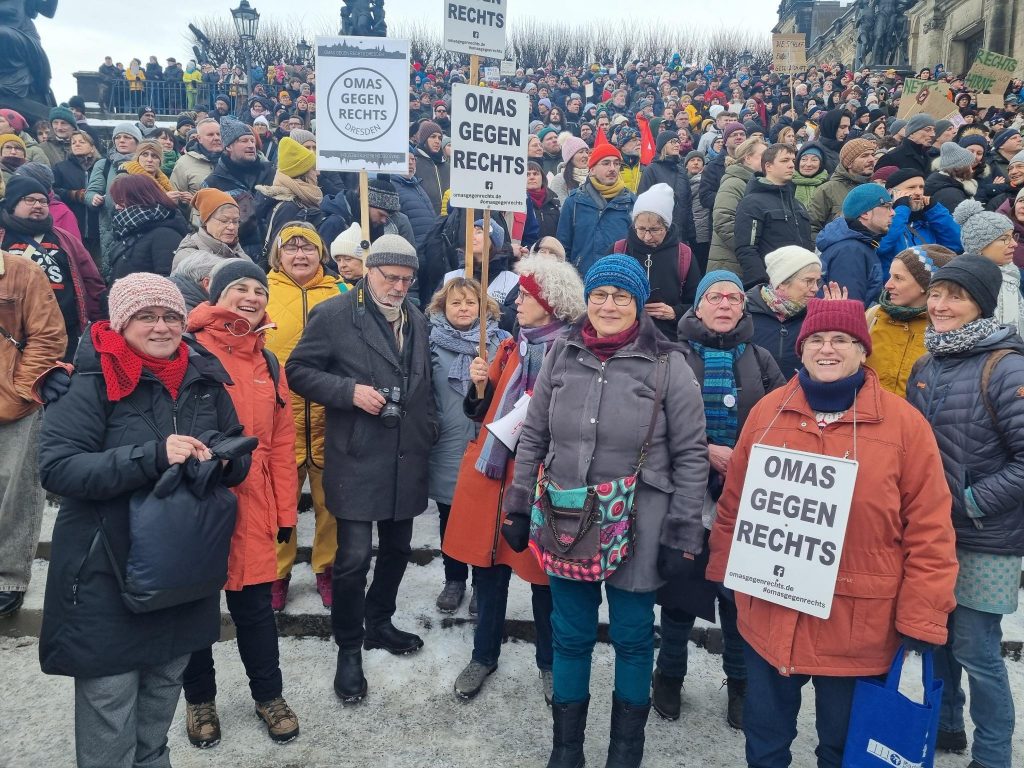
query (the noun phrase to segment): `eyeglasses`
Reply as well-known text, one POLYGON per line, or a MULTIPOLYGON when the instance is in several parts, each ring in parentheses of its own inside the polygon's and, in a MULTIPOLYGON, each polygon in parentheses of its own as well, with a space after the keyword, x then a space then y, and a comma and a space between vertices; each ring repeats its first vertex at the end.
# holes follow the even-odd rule
POLYGON ((1018 232, 1014 232, 1003 236, 997 239, 996 241, 1003 245, 1009 245, 1012 243, 1020 243, 1020 236, 1018 232))
POLYGON ((743 305, 745 301, 745 295, 741 293, 729 293, 709 292, 704 294, 704 298, 709 304, 717 306, 725 299, 731 307, 738 307, 743 305))
POLYGON ((289 243, 281 247, 281 251, 285 253, 295 254, 301 251, 302 253, 310 255, 318 253, 319 249, 313 244, 298 245, 289 243))
POLYGON ((183 326, 184 322, 184 318, 180 315, 176 313, 169 313, 162 315, 147 312, 134 315, 131 319, 147 326, 155 326, 162 320, 168 328, 179 328, 183 326))
POLYGON ((849 350, 853 344, 857 343, 856 340, 843 336, 837 336, 829 338, 825 338, 817 335, 813 335, 804 340, 804 347, 813 351, 818 351, 822 349, 826 343, 830 345, 834 351, 843 352, 849 350))
POLYGON ((636 227, 635 230, 638 236, 642 238, 648 235, 657 236, 655 235, 663 234, 667 231, 665 227, 658 226, 656 227, 636 227))
POLYGON ((379 266, 377 269, 383 277, 389 286, 395 286, 399 284, 410 287, 416 284, 416 276, 407 277, 385 273, 379 266))
POLYGON ((623 307, 629 306, 635 299, 632 295, 624 292, 610 293, 604 291, 596 290, 589 293, 588 301, 597 306, 605 304, 608 298, 612 297, 614 304, 623 307))
POLYGON ((240 219, 225 219, 215 216, 211 219, 221 224, 226 227, 238 227, 240 224, 240 219))
POLYGON ((48 207, 50 203, 48 199, 35 197, 24 197, 21 201, 33 207, 48 207))

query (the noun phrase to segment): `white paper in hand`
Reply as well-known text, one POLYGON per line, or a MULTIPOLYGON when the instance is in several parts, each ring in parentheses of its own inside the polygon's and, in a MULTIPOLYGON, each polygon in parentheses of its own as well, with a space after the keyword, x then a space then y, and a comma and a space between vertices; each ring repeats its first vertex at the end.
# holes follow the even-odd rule
POLYGON ((524 394, 515 404, 512 410, 505 416, 484 427, 511 451, 515 451, 527 413, 529 403, 532 397, 528 394, 524 394))

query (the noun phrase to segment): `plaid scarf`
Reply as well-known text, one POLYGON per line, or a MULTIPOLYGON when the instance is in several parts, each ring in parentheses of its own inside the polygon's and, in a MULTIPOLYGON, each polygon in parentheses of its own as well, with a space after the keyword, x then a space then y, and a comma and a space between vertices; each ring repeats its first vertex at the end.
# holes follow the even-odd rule
POLYGON ((158 222, 174 217, 175 211, 158 205, 159 206, 131 206, 115 211, 111 218, 111 227, 116 238, 122 239, 132 234, 142 226, 151 222, 158 222))
POLYGON ((935 356, 953 355, 973 349, 978 343, 992 334, 1001 327, 995 318, 989 317, 972 321, 955 330, 946 332, 938 332, 930 325, 926 328, 924 342, 926 350, 935 356))
MULTIPOLYGON (((471 381, 469 373, 472 361, 479 353, 479 320, 475 321, 469 329, 462 331, 455 329, 441 312, 430 315, 431 328, 429 340, 431 347, 435 346, 456 353, 457 357, 453 361, 447 374, 447 380, 450 386, 463 397, 467 394, 471 381)), ((511 335, 498 327, 497 321, 489 319, 486 327, 487 341, 488 345, 495 345, 511 335)))
POLYGON ((689 344, 702 358, 704 365, 704 373, 702 391, 706 421, 706 434, 710 443, 731 448, 735 446, 738 433, 738 392, 735 379, 734 365, 746 348, 746 343, 741 343, 732 349, 722 350, 707 347, 691 340, 689 344), (731 404, 726 404, 727 397, 731 404))

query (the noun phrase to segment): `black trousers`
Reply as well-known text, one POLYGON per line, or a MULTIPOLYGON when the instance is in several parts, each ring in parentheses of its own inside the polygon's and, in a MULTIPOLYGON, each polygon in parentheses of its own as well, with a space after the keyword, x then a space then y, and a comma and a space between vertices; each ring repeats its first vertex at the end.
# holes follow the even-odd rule
MULTIPOLYGON (((442 559, 444 567, 446 581, 458 581, 467 582, 469 575, 469 569, 468 565, 453 558, 442 552, 442 559)), ((441 542, 443 542, 452 505, 436 502, 439 513, 441 542)))
MULTIPOLYGON (((264 702, 280 697, 283 689, 282 673, 280 667, 277 628, 271 604, 271 583, 244 586, 240 591, 225 591, 227 605, 235 626, 239 654, 249 680, 251 694, 255 702, 264 702)), ((182 685, 187 703, 196 704, 214 700, 217 692, 213 655, 211 647, 193 652, 184 673, 182 685)))
POLYGON ((364 627, 374 627, 389 622, 395 613, 397 594, 410 557, 413 520, 394 521, 386 520, 377 522, 378 538, 378 551, 373 580, 367 591, 366 584, 372 556, 372 522, 337 519, 338 548, 333 568, 332 590, 334 603, 331 610, 332 626, 335 639, 342 650, 353 650, 361 647, 365 632, 364 627))

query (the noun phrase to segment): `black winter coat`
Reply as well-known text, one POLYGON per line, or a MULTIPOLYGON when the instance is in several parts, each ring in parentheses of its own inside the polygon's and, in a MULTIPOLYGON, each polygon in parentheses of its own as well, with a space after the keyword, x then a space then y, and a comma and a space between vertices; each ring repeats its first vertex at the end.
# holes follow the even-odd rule
POLYGON ((933 428, 953 501, 952 518, 958 546, 971 551, 1018 556, 1024 555, 1024 397, 1024 342, 1012 327, 1004 327, 965 353, 938 357, 927 354, 916 363, 907 384, 907 400, 923 414, 933 428), (998 419, 998 427, 992 420, 979 393, 983 368, 990 353, 1001 348, 1014 350, 994 367, 988 387, 988 397, 998 419), (969 487, 983 516, 973 519, 968 515, 965 492, 969 487))
POLYGON ((959 203, 971 198, 965 190, 961 182, 945 173, 941 172, 934 172, 926 180, 924 194, 929 197, 935 202, 942 204, 951 214, 959 203))
POLYGON ((220 159, 212 172, 203 183, 204 187, 215 188, 228 193, 238 204, 241 222, 239 230, 239 241, 245 251, 254 261, 259 259, 262 253, 267 216, 275 201, 265 198, 259 207, 255 187, 259 185, 271 186, 276 172, 274 166, 264 160, 257 160, 251 164, 245 165, 233 162, 227 158, 226 153, 220 159))
POLYGON ((403 176, 392 176, 391 180, 399 197, 401 212, 407 217, 412 228, 417 252, 421 252, 426 239, 431 229, 439 217, 422 185, 422 181, 417 176, 410 179, 403 176))
POLYGON ((557 195, 545 186, 546 195, 544 203, 540 206, 534 206, 534 210, 540 230, 535 241, 538 242, 545 237, 556 237, 560 214, 561 203, 557 195))
POLYGON ((799 355, 796 350, 796 343, 806 312, 802 311, 792 317, 780 321, 777 315, 769 309, 761 294, 760 286, 747 291, 747 307, 754 324, 753 342, 769 352, 775 360, 782 374, 788 381, 802 365, 799 355))
POLYGON ((905 137, 899 146, 891 150, 880 158, 877 163, 876 168, 891 166, 918 171, 926 179, 931 172, 931 158, 928 153, 929 148, 916 143, 905 137))
MULTIPOLYGON (((225 431, 240 423, 225 385, 231 382, 224 368, 211 353, 193 341, 188 366, 176 403, 156 377, 144 369, 139 385, 132 394, 118 402, 109 401, 99 359, 87 328, 80 342, 70 389, 61 399, 47 406, 42 427, 39 458, 42 487, 63 497, 54 529, 40 640, 40 660, 43 673, 83 677, 109 676, 160 664, 210 645, 218 639, 220 628, 219 594, 187 604, 143 614, 130 613, 124 604, 98 529, 102 525, 119 568, 123 570, 129 548, 128 507, 132 493, 152 486, 168 466, 164 444, 132 404, 154 421, 165 435, 174 432, 196 436, 208 430, 225 431)), ((249 456, 227 465, 221 482, 229 487, 241 483, 249 471, 249 456)), ((182 553, 182 567, 188 567, 188 553, 182 553)))
POLYGON ((326 407, 324 488, 328 510, 339 519, 357 521, 408 520, 422 513, 427 505, 429 453, 440 432, 431 381, 431 364, 426 318, 407 300, 403 307, 407 314, 403 352, 400 356, 393 335, 370 296, 364 279, 348 292, 320 304, 311 311, 303 335, 285 365, 291 391, 326 407), (380 417, 371 415, 352 404, 355 384, 403 389, 401 403, 403 415, 397 428, 386 428, 380 417))
POLYGON ((806 208, 795 198, 795 186, 790 182, 781 186, 768 183, 763 178, 756 176, 748 182, 745 194, 737 206, 734 227, 736 256, 743 273, 743 282, 747 288, 769 282, 763 258, 769 253, 782 246, 797 245, 813 251, 815 242, 811 236, 810 218, 806 208))
POLYGON ((693 206, 689 178, 685 164, 677 158, 671 159, 654 160, 644 171, 638 187, 638 195, 658 183, 666 183, 673 189, 674 195, 673 221, 679 234, 680 240, 691 245, 696 244, 696 230, 693 213, 693 206))
POLYGON ((698 195, 701 205, 709 211, 713 211, 715 200, 723 179, 726 170, 725 161, 726 155, 725 150, 706 165, 702 172, 698 195))
POLYGON ((189 226, 179 212, 175 210, 174 217, 158 222, 147 222, 122 238, 116 238, 125 245, 125 249, 117 248, 115 252, 122 252, 117 262, 110 265, 112 281, 133 273, 148 272, 170 276, 174 254, 181 243, 182 238, 190 232, 189 226))
POLYGON ((83 241, 87 242, 99 240, 99 208, 87 205, 84 201, 84 191, 88 187, 89 177, 92 166, 87 170, 75 159, 69 158, 56 165, 53 169, 54 181, 53 186, 55 194, 64 202, 75 215, 83 241))

